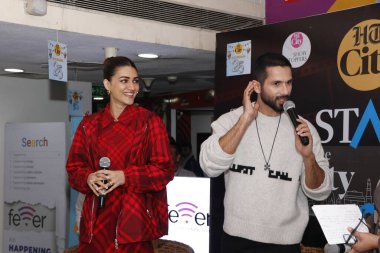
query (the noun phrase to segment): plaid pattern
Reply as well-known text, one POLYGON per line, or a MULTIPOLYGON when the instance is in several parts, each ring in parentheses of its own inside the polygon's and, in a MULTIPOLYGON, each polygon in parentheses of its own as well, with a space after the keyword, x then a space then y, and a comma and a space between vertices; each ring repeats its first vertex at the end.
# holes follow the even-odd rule
POLYGON ((80 241, 90 243, 94 240, 101 241, 117 240, 119 244, 147 241, 158 238, 168 233, 168 215, 166 191, 166 184, 173 179, 174 171, 173 162, 170 155, 170 147, 165 126, 160 118, 153 113, 141 107, 128 105, 115 123, 108 106, 100 112, 85 117, 79 125, 75 134, 69 154, 66 169, 68 173, 70 185, 75 189, 86 194, 82 214, 80 229, 80 241), (91 191, 86 182, 89 174, 99 169, 99 159, 105 156, 109 157, 111 161, 110 170, 123 170, 125 177, 125 184, 107 195, 105 209, 97 210, 97 198, 91 191))

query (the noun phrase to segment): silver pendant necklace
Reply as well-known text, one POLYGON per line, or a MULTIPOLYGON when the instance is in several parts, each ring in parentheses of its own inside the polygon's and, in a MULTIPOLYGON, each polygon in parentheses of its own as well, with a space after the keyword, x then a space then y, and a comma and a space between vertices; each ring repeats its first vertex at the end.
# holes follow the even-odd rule
POLYGON ((274 145, 277 135, 280 123, 281 117, 282 114, 280 114, 276 131, 272 145, 268 160, 267 160, 265 155, 264 152, 261 141, 258 128, 257 121, 257 117, 255 121, 257 133, 261 150, 265 161, 264 170, 270 170, 270 166, 269 162, 271 157, 274 145))

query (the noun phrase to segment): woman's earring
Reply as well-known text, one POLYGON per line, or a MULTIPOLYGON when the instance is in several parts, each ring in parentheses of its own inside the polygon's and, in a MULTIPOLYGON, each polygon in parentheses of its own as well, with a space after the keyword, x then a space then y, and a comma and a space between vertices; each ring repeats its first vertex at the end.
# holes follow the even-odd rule
POLYGON ((111 91, 110 93, 110 90, 107 90, 107 94, 110 95, 111 91))

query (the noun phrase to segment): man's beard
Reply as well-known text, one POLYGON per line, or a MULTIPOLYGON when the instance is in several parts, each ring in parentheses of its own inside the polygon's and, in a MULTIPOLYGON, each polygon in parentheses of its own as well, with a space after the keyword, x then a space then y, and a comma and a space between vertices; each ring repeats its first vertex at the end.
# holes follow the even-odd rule
POLYGON ((275 102, 279 99, 283 99, 288 100, 289 98, 289 96, 285 96, 275 97, 272 101, 270 97, 265 94, 265 92, 262 92, 261 95, 261 100, 267 105, 275 111, 281 113, 284 111, 283 106, 281 105, 279 105, 275 102))

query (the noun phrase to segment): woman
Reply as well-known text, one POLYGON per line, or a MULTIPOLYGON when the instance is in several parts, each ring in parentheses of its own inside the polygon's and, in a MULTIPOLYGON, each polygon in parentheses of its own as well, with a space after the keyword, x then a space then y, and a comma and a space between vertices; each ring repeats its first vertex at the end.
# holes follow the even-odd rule
POLYGON ((87 195, 84 201, 80 224, 79 243, 79 252, 130 252, 148 253, 153 252, 152 240, 167 234, 168 224, 166 188, 167 183, 173 179, 174 167, 171 158, 167 132, 162 120, 155 114, 141 107, 134 105, 134 100, 139 90, 139 78, 137 68, 131 60, 125 57, 109 57, 104 62, 104 86, 110 97, 110 103, 101 111, 84 118, 78 127, 73 140, 66 167, 70 184, 73 188, 87 195), (103 157, 109 157, 110 165, 108 170, 100 170, 99 160, 103 157), (106 195, 105 208, 98 207, 99 197, 101 193, 106 195))

